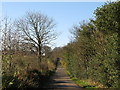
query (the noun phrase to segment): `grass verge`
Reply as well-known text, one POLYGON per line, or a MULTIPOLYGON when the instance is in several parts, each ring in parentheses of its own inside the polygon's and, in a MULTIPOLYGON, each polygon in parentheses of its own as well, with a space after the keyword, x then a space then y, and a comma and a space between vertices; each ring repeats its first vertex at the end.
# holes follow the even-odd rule
POLYGON ((71 77, 72 80, 79 86, 85 88, 98 88, 98 87, 89 83, 82 80, 77 79, 79 78, 71 77))
POLYGON ((66 70, 67 73, 74 82, 79 86, 85 88, 100 88, 95 85, 91 83, 84 80, 81 80, 77 78, 72 76, 69 71, 66 70))

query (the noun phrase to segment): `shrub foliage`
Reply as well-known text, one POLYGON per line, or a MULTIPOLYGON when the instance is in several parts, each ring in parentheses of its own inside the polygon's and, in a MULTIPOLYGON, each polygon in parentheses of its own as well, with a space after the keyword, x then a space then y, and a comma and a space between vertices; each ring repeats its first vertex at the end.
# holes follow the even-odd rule
POLYGON ((99 82, 100 83, 104 85, 104 87, 113 87, 115 88, 119 86, 120 67, 119 52, 120 51, 119 47, 120 43, 119 44, 120 39, 119 35, 120 29, 120 6, 120 2, 109 2, 111 3, 107 3, 101 7, 97 8, 95 11, 95 20, 90 20, 89 24, 84 22, 82 25, 76 26, 74 26, 72 30, 72 34, 73 34, 75 38, 73 42, 69 43, 68 45, 64 47, 64 53, 63 57, 65 61, 63 62, 67 64, 64 64, 68 70, 72 75, 72 76, 76 77, 80 79, 90 79, 93 81, 99 82))

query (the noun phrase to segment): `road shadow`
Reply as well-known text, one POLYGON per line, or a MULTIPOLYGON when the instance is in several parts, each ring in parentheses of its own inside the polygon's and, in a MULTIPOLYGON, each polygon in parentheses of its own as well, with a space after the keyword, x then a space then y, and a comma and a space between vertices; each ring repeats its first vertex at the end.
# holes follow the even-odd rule
POLYGON ((82 88, 75 84, 70 78, 65 71, 61 66, 58 66, 57 70, 56 68, 56 73, 51 77, 48 83, 46 83, 46 87, 43 88, 47 88, 45 89, 50 90, 48 89, 57 90, 55 89, 59 90, 57 89, 63 90, 63 89, 67 90, 65 89, 72 90, 81 90, 82 88))

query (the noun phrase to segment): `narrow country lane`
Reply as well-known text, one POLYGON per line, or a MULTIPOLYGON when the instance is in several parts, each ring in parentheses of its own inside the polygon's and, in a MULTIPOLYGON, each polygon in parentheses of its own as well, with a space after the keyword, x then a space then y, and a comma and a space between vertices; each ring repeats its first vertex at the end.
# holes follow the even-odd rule
POLYGON ((82 90, 82 88, 76 85, 70 78, 66 73, 64 69, 60 67, 58 67, 54 76, 53 76, 48 84, 49 85, 45 88, 48 88, 48 90, 50 89, 55 90, 57 89, 58 90, 58 89, 63 90, 63 89, 67 90, 65 89, 72 90, 82 90))

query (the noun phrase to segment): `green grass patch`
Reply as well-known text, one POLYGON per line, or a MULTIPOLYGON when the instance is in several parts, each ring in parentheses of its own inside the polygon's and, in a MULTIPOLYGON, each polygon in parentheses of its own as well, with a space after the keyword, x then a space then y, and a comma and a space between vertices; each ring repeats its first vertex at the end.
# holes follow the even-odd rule
POLYGON ((82 80, 77 79, 79 78, 72 77, 71 78, 75 83, 81 87, 86 88, 98 88, 96 86, 92 85, 89 83, 82 80))
POLYGON ((86 81, 81 80, 71 75, 69 71, 66 71, 67 73, 74 82, 79 86, 85 88, 98 88, 98 87, 90 83, 89 83, 86 81))

